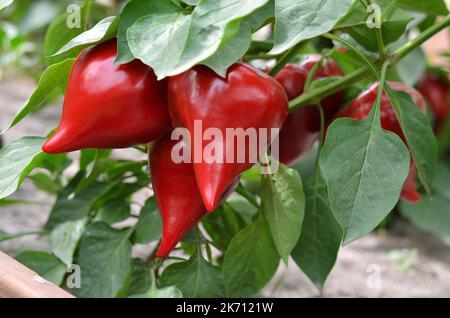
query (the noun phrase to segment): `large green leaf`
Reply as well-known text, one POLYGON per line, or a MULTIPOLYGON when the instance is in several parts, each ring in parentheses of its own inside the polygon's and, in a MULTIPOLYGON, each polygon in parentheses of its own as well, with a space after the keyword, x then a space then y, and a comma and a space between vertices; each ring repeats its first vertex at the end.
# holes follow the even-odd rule
MULTIPOLYGON (((376 12, 368 12, 366 6, 362 4, 362 1, 356 1, 354 6, 350 12, 336 25, 336 28, 348 33, 354 39, 365 48, 372 51, 377 51, 378 47, 375 29, 368 26, 368 21, 371 16, 375 16, 376 12)), ((386 45, 397 41, 404 33, 407 25, 414 19, 397 6, 396 1, 388 0, 373 0, 373 3, 377 5, 381 10, 381 32, 383 37, 383 41, 386 45)), ((372 19, 369 20, 373 23, 372 19)))
POLYGON ((236 235, 231 242, 225 255, 223 266, 223 278, 227 297, 248 297, 253 296, 269 282, 277 270, 280 259, 275 245, 273 242, 269 228, 264 218, 260 218, 236 235))
POLYGON ((424 1, 410 0, 397 0, 398 5, 403 8, 408 10, 420 12, 425 13, 429 15, 447 15, 449 12, 446 5, 445 0, 428 0, 424 1))
POLYGON ((88 227, 81 240, 78 255, 78 264, 81 269, 81 288, 77 289, 73 289, 74 294, 80 297, 115 297, 122 288, 124 284, 131 267, 131 244, 129 240, 131 229, 116 230, 101 222, 97 222, 92 224, 88 227))
POLYGON ((177 286, 181 291, 185 297, 192 298, 204 298, 211 297, 215 298, 224 296, 224 291, 223 287, 222 274, 220 270, 206 261, 199 252, 195 252, 188 261, 176 263, 169 266, 165 269, 161 277, 161 286, 167 287, 172 286, 177 286))
POLYGON ((292 253, 292 257, 301 269, 318 288, 322 289, 327 278, 335 263, 342 239, 343 235, 343 231, 332 212, 330 207, 326 185, 320 177, 317 183, 313 182, 305 186, 305 194, 307 198, 305 212, 305 217, 301 234, 297 244, 292 253))
POLYGON ((224 0, 220 1, 210 0, 202 0, 189 15, 185 10, 175 6, 171 13, 156 11, 140 19, 129 28, 127 32, 128 45, 135 56, 153 68, 159 79, 179 74, 204 61, 210 57, 239 30, 240 20, 262 6, 266 4, 268 0, 224 0))
POLYGON ((121 14, 118 30, 118 55, 116 61, 118 63, 125 64, 135 59, 135 58, 128 45, 127 34, 128 29, 139 19, 154 12, 158 12, 161 14, 165 13, 169 14, 178 8, 172 2, 163 0, 154 0, 150 1, 146 0, 130 0, 124 8, 121 14))
POLYGON ((58 258, 51 254, 45 252, 37 251, 25 251, 16 256, 15 259, 35 272, 47 280, 52 282, 57 285, 60 285, 63 279, 66 272, 66 267, 58 258))
POLYGON ((158 239, 161 238, 162 232, 162 221, 160 216, 159 211, 155 198, 151 196, 151 198, 147 200, 144 206, 141 210, 139 217, 138 222, 135 228, 135 243, 146 244, 158 239))
POLYGON ((129 203, 123 198, 116 198, 106 202, 100 209, 95 218, 95 221, 101 221, 108 224, 108 225, 112 225, 120 222, 126 220, 130 216, 131 210, 129 203))
POLYGON ((105 18, 97 23, 93 28, 82 33, 72 39, 56 52, 53 56, 59 55, 67 52, 76 48, 77 52, 86 47, 94 45, 103 42, 112 38, 116 36, 119 23, 119 18, 114 16, 105 18))
POLYGON ((408 146, 417 168, 419 178, 428 193, 431 193, 430 188, 434 175, 437 159, 437 141, 426 115, 422 113, 414 102, 409 94, 401 91, 388 92, 390 97, 406 139, 408 146))
POLYGON ((274 38, 274 46, 270 53, 273 54, 278 54, 291 48, 302 41, 316 37, 333 29, 336 24, 349 10, 354 0, 305 0, 301 1, 295 0, 276 0, 275 7, 276 20, 274 38))
POLYGON ((268 224, 276 247, 281 258, 287 263, 289 255, 299 239, 302 228, 305 208, 305 196, 301 179, 296 171, 281 164, 277 172, 263 177, 262 188, 261 192, 263 212, 268 224))
POLYGON ((419 228, 423 230, 439 236, 450 236, 450 170, 444 165, 442 164, 437 167, 437 172, 432 185, 432 194, 431 198, 428 198, 423 195, 421 201, 418 203, 412 203, 402 202, 400 205, 400 210, 403 216, 404 216, 419 228))
POLYGON ((132 266, 130 278, 129 288, 126 292, 126 296, 138 295, 146 292, 150 289, 152 285, 151 268, 148 264, 141 259, 133 259, 131 264, 132 266))
POLYGON ((25 178, 35 166, 35 159, 41 152, 42 143, 46 140, 40 137, 24 137, 14 141, 9 144, 0 150, 0 199, 7 197, 17 190, 25 178))
POLYGON ((42 75, 39 81, 38 86, 29 99, 23 106, 20 111, 16 114, 14 118, 7 128, 3 130, 2 134, 10 128, 16 125, 29 114, 39 110, 44 104, 47 98, 52 95, 55 91, 60 89, 59 85, 65 86, 67 82, 72 65, 73 65, 74 59, 68 59, 60 63, 55 64, 47 68, 42 75))
POLYGON ((409 172, 409 154, 407 148, 398 136, 381 128, 380 115, 375 113, 378 107, 374 107, 367 119, 359 121, 346 118, 338 119, 329 127, 325 144, 320 157, 320 167, 327 184, 331 209, 344 230, 344 243, 348 244, 373 230, 387 215, 394 207, 398 201, 403 184, 409 172))
POLYGON ((61 260, 67 265, 70 266, 73 261, 73 257, 75 250, 86 226, 86 222, 85 218, 80 220, 70 221, 62 223, 58 225, 51 231, 49 240, 52 252, 61 260))

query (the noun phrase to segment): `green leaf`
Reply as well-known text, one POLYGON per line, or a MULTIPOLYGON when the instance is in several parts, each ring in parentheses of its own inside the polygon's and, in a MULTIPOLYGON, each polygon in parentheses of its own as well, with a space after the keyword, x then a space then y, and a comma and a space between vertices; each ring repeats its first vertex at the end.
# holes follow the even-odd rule
POLYGON ((117 198, 107 202, 103 205, 98 213, 95 218, 95 221, 101 221, 109 225, 114 225, 112 224, 118 223, 127 219, 130 215, 131 211, 130 206, 128 202, 122 198, 117 198))
POLYGON ((47 280, 54 283, 54 284, 59 285, 62 283, 64 276, 66 272, 66 267, 58 258, 51 254, 45 252, 35 251, 26 251, 21 253, 15 257, 16 260, 32 270, 47 280))
POLYGON ((210 57, 201 63, 207 66, 212 69, 218 74, 223 77, 225 77, 227 72, 228 67, 236 62, 246 53, 250 46, 252 37, 250 25, 246 23, 241 23, 240 29, 238 33, 228 42, 220 47, 211 57, 210 57))
POLYGON ((80 220, 70 221, 59 224, 51 231, 49 239, 50 244, 52 252, 61 260, 67 265, 70 266, 73 261, 73 257, 75 250, 86 226, 86 222, 85 218, 80 220))
POLYGON ((275 0, 269 0, 264 6, 256 10, 247 17, 245 18, 244 22, 249 24, 251 27, 251 32, 255 32, 265 25, 267 21, 275 16, 275 0))
POLYGON ((445 165, 441 164, 437 166, 437 172, 432 185, 432 195, 430 199, 422 196, 422 200, 418 203, 414 204, 413 203, 401 202, 400 207, 401 214, 420 229, 442 237, 450 236, 450 171, 445 165))
POLYGON ((330 207, 326 185, 320 177, 319 182, 310 184, 305 187, 306 202, 305 217, 301 234, 297 244, 292 253, 292 257, 299 267, 318 288, 322 290, 324 284, 335 263, 342 239, 343 235, 343 231, 332 212, 330 207))
POLYGON ((82 172, 77 175, 71 181, 60 193, 50 213, 50 215, 45 226, 45 229, 50 231, 57 225, 68 221, 72 221, 84 219, 91 211, 94 205, 101 195, 107 193, 115 185, 112 183, 94 182, 76 194, 75 192, 79 183, 82 179, 84 175, 82 172))
POLYGON ((172 264, 165 269, 161 277, 161 286, 166 287, 175 285, 179 288, 185 297, 192 298, 205 298, 209 297, 216 298, 224 296, 222 277, 220 270, 216 267, 210 264, 197 252, 187 261, 172 264))
POLYGON ((7 7, 8 6, 13 3, 14 0, 0 0, 0 11, 7 7))
POLYGON ((155 11, 147 16, 140 19, 129 28, 127 32, 128 43, 134 56, 153 68, 159 79, 179 74, 206 60, 210 57, 239 30, 239 25, 242 19, 267 3, 268 0, 225 0, 221 1, 209 0, 202 0, 190 15, 175 5, 170 14, 165 11, 155 11))
POLYGON ((0 150, 0 199, 4 198, 16 191, 26 177, 34 167, 34 160, 41 152, 41 147, 45 139, 40 137, 23 137, 12 142, 0 150))
POLYGON ((273 242, 270 231, 265 219, 260 218, 238 234, 231 242, 225 255, 223 266, 223 277, 226 294, 227 297, 249 297, 253 296, 269 282, 277 270, 280 259, 275 245, 273 242))
POLYGON ((427 118, 419 109, 415 104, 410 95, 401 91, 395 91, 391 93, 388 89, 388 93, 390 97, 407 142, 410 152, 417 168, 419 180, 423 185, 427 193, 431 193, 430 188, 434 175, 437 159, 437 141, 427 118))
MULTIPOLYGON (((353 8, 349 12, 336 26, 337 29, 347 33, 355 40, 365 48, 371 51, 377 51, 378 47, 375 29, 368 26, 367 20, 374 21, 370 18, 375 16, 376 12, 368 12, 365 5, 362 4, 361 1, 355 1, 353 8)), ((414 19, 396 5, 396 1, 388 0, 372 0, 373 4, 377 4, 381 10, 381 28, 384 44, 392 43, 398 40, 404 33, 408 24, 414 19)))
POLYGON ((428 0, 424 1, 410 0, 397 0, 398 6, 399 6, 407 10, 415 11, 424 13, 430 15, 441 15, 446 16, 449 12, 447 6, 444 0, 428 0))
POLYGON ((292 250, 296 245, 301 233, 305 209, 305 196, 303 190, 303 186, 300 177, 296 171, 280 164, 279 169, 275 174, 263 176, 262 188, 261 193, 263 212, 268 224, 276 247, 281 258, 287 263, 290 254, 292 250))
POLYGON ((159 211, 155 198, 151 196, 151 198, 147 200, 144 206, 141 210, 138 221, 135 231, 135 242, 139 244, 146 244, 151 242, 160 238, 162 234, 162 221, 160 216, 159 211))
POLYGON ((420 79, 425 72, 427 67, 426 58, 425 54, 421 47, 418 47, 414 50, 398 63, 396 68, 399 75, 401 79, 401 81, 413 87, 417 84, 420 79))
POLYGON ((302 41, 316 37, 333 29, 336 24, 349 10, 354 0, 308 0, 304 1, 290 0, 276 0, 275 7, 276 20, 274 36, 274 48, 268 53, 273 54, 279 54, 293 47, 302 41))
POLYGON ((43 51, 48 65, 49 66, 53 64, 61 62, 68 58, 75 58, 82 50, 76 50, 54 57, 53 56, 58 50, 71 40, 86 30, 88 17, 91 5, 91 0, 85 0, 80 8, 79 26, 67 22, 74 18, 78 12, 66 12, 55 19, 49 27, 45 36, 43 51))
POLYGON ((55 194, 59 191, 59 186, 58 182, 56 182, 47 174, 43 172, 38 172, 28 177, 33 183, 35 187, 46 192, 50 194, 55 194))
POLYGON ((104 42, 116 36, 119 23, 119 17, 112 16, 103 19, 99 22, 91 29, 84 32, 72 39, 55 53, 53 56, 59 55, 67 52, 73 49, 77 49, 79 51, 85 48, 99 43, 104 42))
POLYGON ((191 6, 195 6, 199 4, 200 0, 182 0, 182 2, 186 4, 191 6))
POLYGON ((72 290, 76 296, 86 298, 90 297, 103 298, 108 298, 115 297, 122 288, 126 278, 131 268, 131 245, 129 241, 129 237, 131 233, 131 229, 116 230, 104 223, 98 222, 90 225, 85 232, 81 239, 78 255, 78 264, 81 269, 81 288, 72 290))
POLYGON ((384 131, 381 127, 379 115, 374 113, 377 107, 373 107, 371 112, 367 119, 359 121, 346 118, 337 119, 328 129, 326 141, 320 157, 320 167, 327 184, 331 209, 344 230, 344 244, 347 244, 369 233, 389 214, 398 201, 403 184, 409 172, 409 155, 408 150, 399 137, 392 132, 384 131))
POLYGON ((37 88, 29 99, 17 114, 7 128, 0 133, 2 134, 17 124, 29 114, 41 109, 46 99, 59 89, 58 85, 62 83, 67 83, 69 75, 74 59, 68 59, 60 63, 52 65, 45 70, 40 79, 37 88))
POLYGON ((151 271, 151 267, 145 262, 141 259, 133 259, 131 265, 132 266, 130 280, 129 288, 126 293, 127 297, 134 295, 138 295, 143 294, 151 288, 152 284, 151 271))
POLYGON ((165 13, 169 14, 178 9, 172 2, 163 0, 155 0, 151 1, 145 0, 130 0, 124 8, 121 14, 118 30, 118 54, 115 63, 124 64, 136 59, 130 49, 127 38, 127 30, 139 19, 154 12, 165 13))

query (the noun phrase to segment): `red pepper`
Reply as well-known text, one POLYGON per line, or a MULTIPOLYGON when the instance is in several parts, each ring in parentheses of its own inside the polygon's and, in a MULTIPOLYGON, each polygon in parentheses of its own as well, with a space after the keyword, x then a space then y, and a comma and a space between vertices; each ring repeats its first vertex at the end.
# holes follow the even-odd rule
POLYGON ((183 141, 175 141, 171 140, 169 135, 156 142, 151 149, 149 158, 151 177, 154 192, 160 211, 162 217, 163 227, 162 239, 156 255, 160 258, 166 257, 190 229, 197 224, 200 220, 207 212, 202 200, 195 178, 193 166, 189 163, 175 163, 172 159, 171 154, 174 147, 180 150, 189 146, 183 141))
MULTIPOLYGON (((279 159, 283 164, 291 165, 303 155, 308 152, 318 138, 320 129, 320 116, 317 109, 312 106, 308 106, 290 113, 280 133, 280 154, 279 159)), ((294 99, 302 94, 307 77, 313 67, 320 59, 320 55, 309 55, 306 60, 299 65, 288 64, 274 77, 284 88, 290 100, 294 99)), ((325 120, 328 122, 334 117, 340 105, 343 103, 344 97, 343 93, 336 93, 324 99, 321 104, 324 110, 325 120)), ((342 76, 343 74, 338 65, 333 60, 328 59, 326 64, 318 69, 314 77, 314 81, 320 78, 342 76)))
POLYGON ((416 88, 422 93, 429 105, 431 109, 435 119, 435 132, 438 133, 442 130, 442 127, 446 121, 449 115, 450 111, 450 89, 449 85, 439 78, 433 74, 427 73, 422 78, 416 88))
POLYGON ((169 108, 175 125, 187 128, 192 137, 191 147, 195 150, 195 137, 200 144, 201 152, 199 160, 194 161, 194 169, 198 186, 206 207, 210 211, 214 210, 222 196, 236 178, 243 172, 254 165, 249 159, 256 153, 251 153, 247 142, 244 148, 237 149, 236 137, 233 145, 226 141, 227 129, 241 128, 245 130, 252 128, 259 132, 260 127, 268 129, 270 134, 270 128, 281 128, 287 116, 288 104, 285 92, 279 83, 269 76, 245 64, 237 63, 230 67, 225 78, 220 77, 211 70, 202 66, 198 66, 169 80, 169 108), (220 131, 224 137, 217 142, 218 146, 222 153, 218 162, 208 162, 203 155, 204 148, 212 141, 198 140, 203 138, 194 134, 194 124, 195 120, 200 120, 203 132, 210 128, 220 131), (240 151, 245 154, 245 160, 240 164, 235 156, 240 151), (231 161, 226 158, 227 153, 234 154, 231 161))
MULTIPOLYGON (((343 109, 338 113, 337 117, 349 117, 358 120, 362 120, 366 118, 370 112, 376 100, 379 83, 376 83, 367 90, 361 94, 347 107, 343 109)), ((381 124, 384 129, 395 133, 405 142, 405 138, 400 125, 398 121, 393 107, 387 94, 383 92, 381 103, 381 124)), ((404 200, 412 202, 418 202, 420 199, 420 195, 416 190, 415 186, 416 172, 414 163, 411 159, 411 164, 409 176, 405 182, 402 190, 401 197, 404 200)), ((426 112, 426 104, 424 99, 418 91, 406 84, 397 82, 388 82, 389 86, 396 91, 403 91, 409 94, 422 112, 426 112)))
POLYGON ((66 95, 64 102, 62 118, 58 128, 51 138, 44 144, 43 150, 48 153, 60 153, 73 151, 85 148, 124 148, 140 144, 147 143, 160 137, 171 129, 170 118, 168 111, 166 93, 166 83, 157 81, 152 69, 137 60, 125 65, 115 65, 114 61, 117 51, 116 39, 114 39, 83 51, 76 60, 72 68, 68 83, 66 95))

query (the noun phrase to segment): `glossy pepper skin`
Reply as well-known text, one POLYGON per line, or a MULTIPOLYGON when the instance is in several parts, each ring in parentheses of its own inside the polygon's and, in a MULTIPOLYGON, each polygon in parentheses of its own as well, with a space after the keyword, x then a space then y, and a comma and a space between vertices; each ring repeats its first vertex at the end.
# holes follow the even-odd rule
MULTIPOLYGON (((320 116, 317 109, 312 106, 308 106, 290 113, 280 133, 280 153, 279 160, 286 165, 292 165, 303 155, 309 151, 319 136, 320 126, 320 116)), ((294 99, 299 96, 304 92, 304 86, 308 75, 313 67, 320 59, 320 55, 309 55, 304 62, 298 65, 290 64, 286 65, 274 78, 282 85, 286 92, 289 100, 294 99)), ((337 93, 325 98, 322 102, 322 106, 324 110, 325 120, 328 122, 334 117, 340 105, 343 103, 344 97, 343 93, 337 93)), ((328 59, 326 64, 318 69, 314 78, 316 80, 320 78, 340 76, 344 75, 334 60, 328 59)))
MULTIPOLYGON (((237 141, 233 145, 226 141, 226 129, 240 128, 244 129, 253 128, 259 132, 260 127, 269 129, 269 134, 271 128, 281 128, 286 118, 288 110, 288 103, 286 95, 280 84, 271 77, 245 64, 237 63, 230 67, 225 78, 220 77, 211 70, 202 66, 198 66, 169 80, 169 108, 175 126, 184 126, 201 145, 200 161, 194 162, 194 169, 198 186, 207 210, 211 211, 216 207, 222 196, 232 183, 240 174, 254 165, 249 159, 251 154, 247 142, 244 149, 237 149, 237 141), (224 137, 218 144, 222 154, 222 162, 209 162, 203 158, 203 150, 212 141, 198 140, 203 138, 194 135, 194 123, 197 119, 201 121, 203 132, 209 128, 218 129, 224 137), (238 150, 247 155, 243 163, 238 163, 236 156, 238 150), (235 153, 232 162, 226 160, 226 153, 235 153)), ((194 149, 194 138, 192 138, 192 149, 194 149)))
MULTIPOLYGON (((337 117, 349 117, 358 120, 362 120, 366 118, 370 112, 376 100, 379 83, 376 83, 367 90, 359 95, 350 105, 343 109, 338 113, 337 117)), ((384 92, 382 96, 381 105, 381 124, 383 128, 396 134, 406 143, 406 141, 400 125, 398 121, 393 107, 387 94, 384 92)), ((415 186, 416 172, 414 163, 411 159, 410 172, 404 184, 401 194, 401 198, 406 201, 412 202, 416 202, 420 201, 420 195, 416 190, 415 186)), ((426 104, 424 98, 418 91, 406 84, 397 82, 388 82, 389 86, 396 91, 403 91, 409 94, 422 112, 426 112, 426 104)))
POLYGON ((174 141, 170 139, 170 134, 155 143, 150 151, 149 157, 151 177, 154 192, 160 211, 162 217, 163 227, 162 239, 156 254, 158 258, 164 258, 169 254, 187 232, 200 221, 200 220, 207 212, 198 189, 192 164, 188 163, 175 163, 171 158, 172 149, 176 146, 178 150, 188 147, 183 141, 174 141))
POLYGON ((450 87, 442 80, 433 74, 427 73, 422 78, 418 84, 417 89, 421 92, 425 99, 428 103, 434 116, 435 120, 435 132, 438 133, 442 130, 442 126, 446 121, 449 115, 450 111, 450 87))
POLYGON ((170 117, 168 110, 166 93, 167 83, 157 81, 152 69, 137 60, 124 65, 114 65, 117 49, 116 39, 114 39, 83 51, 76 60, 71 70, 64 102, 62 118, 58 128, 51 138, 44 144, 43 150, 48 153, 62 153, 87 148, 124 148, 152 141, 162 136, 171 129, 170 117))

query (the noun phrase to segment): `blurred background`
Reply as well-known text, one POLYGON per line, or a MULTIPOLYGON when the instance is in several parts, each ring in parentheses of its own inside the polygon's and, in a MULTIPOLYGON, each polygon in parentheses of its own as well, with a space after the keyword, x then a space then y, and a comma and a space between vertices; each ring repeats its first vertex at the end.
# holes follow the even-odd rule
MULTIPOLYGON (((397 213, 393 213, 386 223, 373 233, 341 249, 337 263, 325 287, 324 296, 358 297, 450 297, 450 239, 436 236, 413 225, 397 213)), ((45 67, 45 45, 47 28, 61 17, 68 5, 75 2, 67 0, 19 0, 0 14, 0 127, 6 127, 13 117, 36 88, 36 82, 45 67)), ((26 180, 24 185, 13 197, 36 201, 36 205, 26 205, 0 206, 0 231, 12 233, 28 231, 39 231, 43 226, 47 218, 53 198, 32 186, 32 181, 26 180)), ((288 268, 282 266, 271 284, 263 291, 262 296, 271 297, 311 297, 320 296, 318 291, 292 262, 288 268)), ((6 133, 3 137, 4 144, 22 136, 38 135, 43 136, 56 126, 61 112, 61 98, 56 96, 48 101, 49 106, 34 114, 6 133)), ((429 64, 449 70, 449 58, 441 53, 450 51, 450 30, 444 30, 423 46, 429 64)), ((29 236, 1 243, 0 249, 12 255, 23 250, 48 248, 46 240, 42 240, 37 236, 29 236)), ((123 4, 121 1, 103 0, 94 2, 89 25, 93 25, 106 16, 117 14, 123 4)), ((142 253, 138 248, 134 253, 142 253)))

